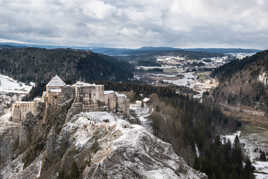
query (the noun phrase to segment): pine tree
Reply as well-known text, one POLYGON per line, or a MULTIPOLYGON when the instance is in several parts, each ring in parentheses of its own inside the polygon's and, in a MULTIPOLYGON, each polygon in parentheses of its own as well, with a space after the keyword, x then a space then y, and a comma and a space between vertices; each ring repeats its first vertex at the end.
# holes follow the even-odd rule
POLYGON ((245 172, 244 177, 246 179, 253 179, 254 177, 253 173, 255 169, 254 170, 254 165, 253 167, 249 158, 247 158, 245 162, 244 174, 245 172))
POLYGON ((201 169, 200 164, 199 158, 197 157, 196 156, 194 163, 193 168, 197 170, 200 170, 201 169))
POLYGON ((260 152, 260 160, 262 161, 266 161, 267 160, 266 157, 265 152, 261 151, 260 152))

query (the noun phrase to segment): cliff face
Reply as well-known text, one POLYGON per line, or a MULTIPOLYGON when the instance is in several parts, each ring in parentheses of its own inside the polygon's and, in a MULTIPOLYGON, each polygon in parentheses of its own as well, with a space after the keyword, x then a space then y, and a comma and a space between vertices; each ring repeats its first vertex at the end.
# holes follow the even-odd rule
POLYGON ((0 178, 10 179, 15 178, 26 179, 47 178, 138 178, 186 178, 207 178, 205 175, 189 167, 182 158, 175 154, 170 144, 164 142, 154 136, 141 126, 132 124, 113 113, 103 112, 80 113, 72 116, 69 120, 66 120, 68 112, 70 116, 71 100, 57 109, 48 106, 40 115, 34 116, 29 113, 26 120, 21 124, 8 121, 9 115, 0 118, 0 149, 1 153, 0 178))

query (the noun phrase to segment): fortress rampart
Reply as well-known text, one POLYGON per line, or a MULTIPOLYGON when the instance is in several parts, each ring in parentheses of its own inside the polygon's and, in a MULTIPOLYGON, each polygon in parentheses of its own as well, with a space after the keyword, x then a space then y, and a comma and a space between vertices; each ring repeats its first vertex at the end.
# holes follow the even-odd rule
POLYGON ((20 101, 16 102, 16 103, 12 105, 12 121, 14 121, 18 122, 23 120, 26 119, 26 115, 30 112, 34 115, 36 115, 38 112, 38 101, 25 102, 23 101, 20 101))
POLYGON ((21 121, 25 120, 28 113, 30 112, 34 115, 38 115, 38 104, 43 103, 47 107, 48 105, 58 107, 56 106, 62 104, 70 99, 73 99, 73 107, 78 109, 82 112, 96 111, 100 111, 107 110, 115 112, 119 112, 124 114, 128 114, 129 102, 126 96, 113 91, 104 91, 104 85, 99 85, 86 83, 82 82, 78 82, 71 86, 65 84, 57 75, 46 85, 46 90, 43 94, 41 99, 37 98, 33 101, 29 102, 19 101, 12 105, 12 119, 15 121, 21 121))

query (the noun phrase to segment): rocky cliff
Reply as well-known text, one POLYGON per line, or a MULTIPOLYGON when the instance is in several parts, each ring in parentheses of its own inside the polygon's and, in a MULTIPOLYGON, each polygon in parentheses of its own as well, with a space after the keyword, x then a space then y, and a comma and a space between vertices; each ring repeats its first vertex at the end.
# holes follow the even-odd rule
POLYGON ((25 179, 48 178, 54 179, 67 178, 173 178, 193 179, 198 178, 207 178, 205 175, 189 167, 182 158, 175 154, 171 145, 162 141, 154 136, 140 125, 130 123, 117 114, 105 112, 99 112, 81 113, 74 115, 68 120, 66 120, 68 111, 70 116, 71 101, 67 101, 66 103, 57 108, 49 106, 42 111, 38 115, 34 116, 29 113, 26 120, 21 123, 9 122, 10 114, 8 113, 0 118, 0 178, 7 179, 16 178, 25 179))

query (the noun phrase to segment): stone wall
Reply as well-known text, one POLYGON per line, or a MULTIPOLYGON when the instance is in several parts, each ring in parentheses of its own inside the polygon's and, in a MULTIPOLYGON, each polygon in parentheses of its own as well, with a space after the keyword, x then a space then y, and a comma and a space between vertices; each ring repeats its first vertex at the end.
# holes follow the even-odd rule
POLYGON ((129 105, 129 101, 126 95, 122 94, 116 93, 117 101, 117 111, 122 113, 124 114, 128 114, 129 105))
POLYGON ((30 112, 34 115, 38 115, 37 114, 39 111, 39 109, 38 109, 40 101, 33 101, 29 102, 21 101, 17 101, 16 103, 12 105, 12 121, 18 122, 22 121, 26 119, 26 115, 30 112))
POLYGON ((102 85, 88 85, 90 84, 82 86, 75 86, 75 97, 74 102, 77 103, 81 103, 82 105, 82 110, 83 112, 96 111, 100 110, 102 102, 104 105, 104 86, 102 85))
POLYGON ((42 98, 37 98, 39 99, 31 102, 17 102, 13 105, 12 110, 12 119, 15 121, 22 121, 26 119, 26 115, 30 112, 35 116, 38 112, 38 103, 45 104, 46 108, 51 105, 55 107, 59 106, 67 101, 73 100, 73 104, 72 106, 73 110, 78 112, 103 111, 107 110, 115 112, 120 112, 124 114, 128 114, 128 110, 129 106, 128 100, 126 96, 113 91, 106 91, 104 94, 104 85, 98 85, 79 82, 72 86, 67 85, 61 86, 47 86, 46 90, 43 94, 42 98))
POLYGON ((47 87, 46 92, 46 97, 48 104, 54 105, 58 104, 62 104, 63 103, 67 100, 71 98, 73 98, 74 94, 74 90, 71 86, 65 85, 67 86, 59 87, 50 87, 52 86, 47 87))
POLYGON ((109 110, 114 111, 116 110, 117 102, 116 96, 114 92, 112 92, 104 94, 104 102, 106 106, 107 106, 109 110))

